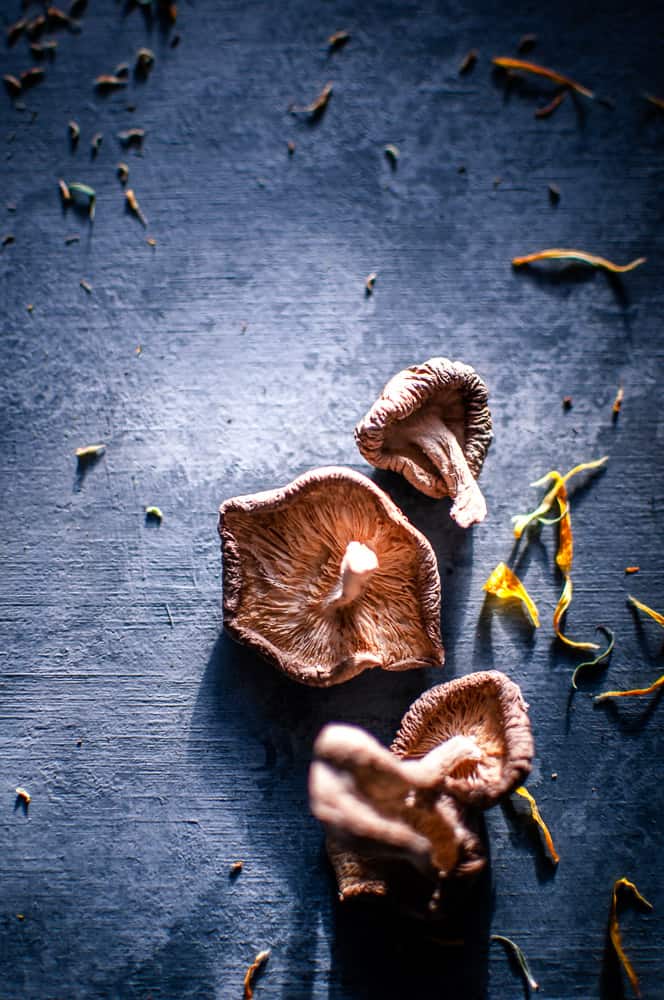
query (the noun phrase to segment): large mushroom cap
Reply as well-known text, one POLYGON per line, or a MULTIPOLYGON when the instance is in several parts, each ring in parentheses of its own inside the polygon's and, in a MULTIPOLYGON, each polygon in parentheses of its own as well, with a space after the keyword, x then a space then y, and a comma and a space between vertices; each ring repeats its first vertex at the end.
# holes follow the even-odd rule
MULTIPOLYGON (((328 829, 328 847, 342 897, 363 894, 384 895, 387 891, 385 860, 408 862, 423 875, 434 880, 478 870, 484 863, 477 838, 464 825, 461 809, 454 800, 432 784, 430 771, 424 761, 413 763, 401 760, 361 729, 345 725, 328 725, 316 740, 309 781, 311 811, 328 829)), ((468 746, 458 740, 446 763, 451 767, 467 758, 468 746)))
POLYGON ((475 761, 468 760, 442 774, 440 786, 461 803, 487 808, 523 782, 531 769, 534 747, 526 704, 517 685, 499 670, 474 673, 429 689, 408 709, 390 749, 400 757, 409 759, 423 757, 455 737, 464 736, 475 741, 480 753, 475 761))
POLYGON ((455 500, 451 514, 464 528, 486 517, 486 505, 476 483, 492 438, 492 425, 486 385, 473 368, 463 363, 437 357, 399 372, 385 386, 380 396, 355 429, 355 438, 362 456, 373 466, 402 473, 414 487, 434 498, 449 496, 455 500))
POLYGON ((426 539, 374 483, 350 469, 329 467, 312 470, 280 489, 227 500, 220 508, 219 528, 223 553, 224 623, 230 634, 261 652, 293 679, 312 685, 326 686, 344 681, 371 667, 398 670, 442 664, 444 656, 440 635, 440 583, 434 552, 426 539))

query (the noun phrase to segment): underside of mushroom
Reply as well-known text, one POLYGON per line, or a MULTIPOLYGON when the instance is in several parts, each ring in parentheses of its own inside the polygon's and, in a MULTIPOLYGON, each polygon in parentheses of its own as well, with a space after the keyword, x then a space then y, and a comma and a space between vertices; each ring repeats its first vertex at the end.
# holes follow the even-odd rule
POLYGON ((441 665, 443 656, 439 622, 440 584, 435 556, 428 542, 373 482, 349 469, 332 467, 313 470, 281 489, 228 500, 221 506, 219 528, 222 541, 224 578, 224 624, 232 636, 251 645, 299 682, 323 686, 342 682, 372 666, 392 670, 441 665))
POLYGON ((314 747, 315 760, 311 767, 309 785, 312 811, 328 830, 328 846, 342 897, 363 894, 383 895, 388 891, 387 874, 389 863, 406 862, 431 881, 478 870, 484 863, 478 839, 465 827, 462 811, 452 798, 441 792, 441 780, 447 773, 476 759, 478 750, 473 740, 462 738, 453 740, 417 762, 401 761, 360 728, 344 725, 329 725, 321 732, 314 747))
POLYGON ((487 403, 488 392, 481 378, 470 366, 443 358, 434 358, 400 372, 387 383, 379 398, 355 429, 355 438, 362 456, 374 466, 402 473, 417 489, 435 498, 450 496, 454 502, 450 514, 463 528, 482 521, 486 515, 486 503, 476 481, 492 438, 492 423, 487 403))
POLYGON ((485 671, 473 673, 427 690, 409 709, 391 746, 391 751, 404 760, 424 762, 439 748, 460 737, 473 740, 479 752, 474 760, 466 759, 447 771, 441 782, 441 788, 462 803, 488 808, 524 781, 531 769, 534 747, 527 709, 519 687, 500 671, 485 671))

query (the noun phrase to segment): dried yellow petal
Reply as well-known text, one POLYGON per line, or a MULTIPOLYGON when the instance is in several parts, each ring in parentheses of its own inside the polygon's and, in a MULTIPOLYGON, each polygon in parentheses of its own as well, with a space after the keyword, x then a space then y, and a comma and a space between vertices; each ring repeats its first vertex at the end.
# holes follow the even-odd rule
POLYGON ((146 517, 150 519, 154 519, 159 521, 163 520, 163 513, 158 506, 146 506, 145 511, 146 517))
POLYGON ((95 444, 76 448, 75 455, 80 462, 83 463, 100 456, 105 452, 106 446, 103 444, 95 444))
POLYGON ((620 889, 630 890, 637 902, 648 909, 653 910, 652 904, 641 895, 634 883, 623 877, 616 880, 613 887, 611 905, 609 917, 609 934, 611 942, 618 958, 624 968, 636 997, 641 997, 638 977, 632 965, 623 948, 621 934, 617 914, 618 893, 620 889))
MULTIPOLYGON (((631 595, 628 595, 628 600, 632 605, 654 619, 659 625, 664 626, 664 616, 648 606, 639 601, 631 595)), ((634 568, 629 568, 630 571, 634 571, 634 568)))
POLYGON ((579 84, 572 79, 558 72, 531 62, 509 57, 494 57, 492 60, 493 64, 502 68, 512 70, 518 70, 527 72, 545 77, 555 82, 568 87, 587 97, 594 98, 593 92, 579 84))
POLYGON ((253 994, 252 982, 256 973, 260 968, 268 960, 270 953, 270 949, 260 951, 256 956, 254 960, 248 968, 244 978, 244 1000, 252 1000, 253 994))
POLYGON ((573 249, 552 248, 526 255, 512 258, 512 266, 517 267, 544 260, 571 260, 591 266, 604 269, 612 273, 626 273, 646 262, 647 258, 641 257, 635 259, 625 265, 617 265, 604 257, 573 249))
POLYGON ((554 479, 554 484, 534 511, 525 515, 518 515, 512 518, 514 526, 514 536, 518 539, 529 524, 547 514, 553 505, 561 489, 571 478, 583 471, 592 471, 601 467, 609 460, 607 455, 597 460, 577 465, 563 476, 557 471, 551 471, 530 485, 534 487, 546 484, 549 480, 554 479))
POLYGON ((31 796, 29 792, 23 787, 20 786, 15 789, 16 796, 23 802, 25 806, 29 805, 31 801, 31 796))
POLYGON ((535 800, 525 787, 521 786, 515 790, 515 794, 519 795, 527 801, 530 807, 530 812, 532 820, 537 824, 543 835, 546 846, 550 856, 551 861, 555 864, 559 864, 559 856, 555 848, 551 835, 547 826, 542 818, 535 800))
POLYGON ((604 692, 593 699, 596 703, 610 698, 634 696, 640 696, 649 695, 664 685, 664 674, 654 682, 649 687, 641 689, 635 689, 620 691, 612 691, 604 692))
POLYGON ((536 606, 520 579, 505 563, 501 562, 493 570, 483 587, 486 592, 502 599, 514 598, 521 601, 533 626, 536 628, 540 626, 539 614, 536 606))

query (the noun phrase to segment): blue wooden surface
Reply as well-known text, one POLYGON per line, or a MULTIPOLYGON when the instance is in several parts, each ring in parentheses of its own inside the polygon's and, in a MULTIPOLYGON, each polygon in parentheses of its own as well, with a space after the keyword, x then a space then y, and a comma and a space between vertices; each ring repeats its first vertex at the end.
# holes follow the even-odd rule
MULTIPOLYGON (((20 109, 2 95, 2 235, 16 236, 0 253, 3 507, 0 674, 0 997, 4 1000, 239 998, 245 969, 260 948, 273 949, 255 996, 300 1000, 425 996, 499 1000, 524 994, 503 952, 486 944, 489 931, 518 939, 547 998, 620 997, 619 977, 603 950, 613 878, 629 876, 656 906, 651 915, 625 911, 623 936, 648 998, 664 997, 662 850, 662 708, 656 699, 594 708, 590 695, 602 689, 646 684, 663 672, 662 630, 625 606, 627 591, 664 610, 662 452, 664 118, 643 102, 641 91, 664 94, 661 59, 662 14, 646 3, 555 4, 287 2, 180 2, 178 22, 170 32, 130 4, 91 2, 79 35, 59 30, 57 55, 20 109), (443 672, 366 675, 328 692, 297 687, 221 635, 217 504, 228 496, 283 484, 314 464, 343 463, 368 472, 353 445, 352 428, 394 371, 438 353, 473 364, 489 384, 496 437, 481 478, 491 514, 483 525, 464 534, 449 521, 446 502, 429 501, 394 476, 375 476, 437 549, 444 589, 442 624, 448 659, 443 672), (429 684, 493 665, 518 680, 530 705, 538 755, 529 784, 554 835, 562 860, 553 874, 526 826, 507 808, 486 815, 492 869, 462 914, 463 947, 445 949, 380 911, 371 916, 338 907, 318 825, 307 813, 306 775, 313 738, 327 720, 358 722, 387 742, 408 705, 429 684), (518 611, 483 604, 482 582, 511 549, 510 517, 537 501, 531 479, 608 452, 608 470, 573 495, 576 589, 567 629, 585 639, 602 623, 617 633, 611 665, 567 704, 573 657, 552 641, 550 619, 559 591, 551 529, 531 544, 519 569, 542 612, 543 626, 534 636, 518 611), (540 35, 531 58, 569 73, 616 105, 567 100, 548 121, 532 117, 552 90, 533 78, 509 89, 491 73, 490 56, 513 53, 524 31, 540 35), (579 246, 623 262, 644 254, 649 262, 617 283, 594 271, 512 271, 511 256, 554 245, 579 246), (150 78, 104 98, 91 85, 147 43, 157 55, 150 78), (98 192, 95 222, 60 205, 57 177, 91 183, 98 192), (288 115, 289 104, 311 101, 328 79, 335 87, 327 112, 314 126, 288 115), (114 165, 125 159, 148 229, 126 211, 114 165), (83 477, 77 476, 73 450, 101 439, 107 454, 83 477), (122 151, 115 134, 134 125, 147 130, 142 154, 122 151), (324 40, 341 27, 353 35, 344 50, 329 56, 324 40), (459 77, 460 59, 474 46, 481 51, 475 70, 459 77), (27 817, 13 806, 17 784, 33 795, 27 817), (73 152, 66 135, 70 117, 81 122, 81 141, 73 152), (612 422, 611 404, 620 383, 626 388, 623 412, 612 422), (396 171, 383 156, 386 142, 402 150, 396 171), (165 512, 161 526, 144 521, 147 503, 165 512), (94 161, 88 143, 97 130, 105 136, 94 161), (364 278, 378 272, 374 296, 364 296, 364 278), (239 857, 245 869, 233 882, 228 866, 239 857), (550 203, 547 184, 560 186, 560 203, 550 203)), ((33 63, 25 39, 3 52, 3 71, 16 74, 33 63)), ((18 2, 4 0, 4 24, 21 16, 18 2)))

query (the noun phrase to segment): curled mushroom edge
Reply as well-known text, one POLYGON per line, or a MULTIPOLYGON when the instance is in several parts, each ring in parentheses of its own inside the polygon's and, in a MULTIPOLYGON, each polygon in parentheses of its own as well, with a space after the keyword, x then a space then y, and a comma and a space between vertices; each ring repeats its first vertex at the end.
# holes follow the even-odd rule
POLYGON ((463 528, 482 522, 487 514, 486 501, 476 481, 481 469, 493 436, 491 415, 488 406, 488 390, 482 379, 471 366, 442 357, 434 357, 423 363, 404 369, 389 380, 377 400, 355 428, 355 439, 361 454, 371 465, 401 473, 417 489, 434 498, 449 496, 452 500, 451 517, 463 528))

